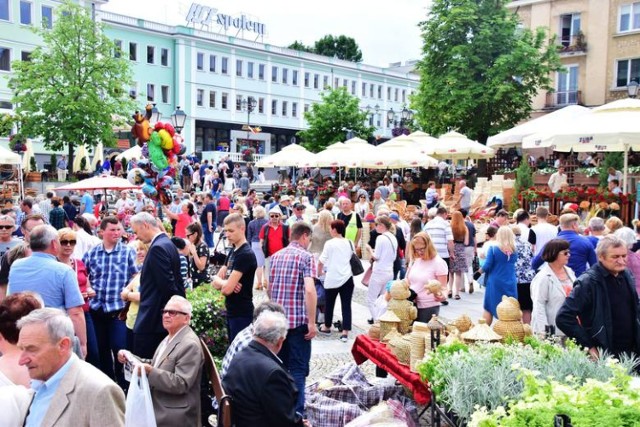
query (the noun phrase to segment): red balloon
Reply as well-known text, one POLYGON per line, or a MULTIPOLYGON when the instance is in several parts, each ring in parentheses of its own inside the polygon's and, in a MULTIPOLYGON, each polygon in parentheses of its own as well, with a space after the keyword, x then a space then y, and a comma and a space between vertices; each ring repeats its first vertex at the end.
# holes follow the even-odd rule
POLYGON ((164 129, 171 135, 172 138, 175 134, 175 129, 171 123, 165 123, 164 125, 164 129))
POLYGON ((164 129, 164 124, 161 122, 157 122, 154 127, 155 132, 156 131, 160 131, 158 130, 164 129))

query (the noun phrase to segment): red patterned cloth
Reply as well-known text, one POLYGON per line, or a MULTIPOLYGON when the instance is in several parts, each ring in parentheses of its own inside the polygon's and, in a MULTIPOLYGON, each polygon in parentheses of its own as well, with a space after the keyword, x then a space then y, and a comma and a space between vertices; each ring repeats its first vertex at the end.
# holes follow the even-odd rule
POLYGON ((374 364, 383 369, 394 377, 411 391, 416 402, 421 405, 427 405, 430 401, 430 395, 428 382, 422 381, 418 373, 411 372, 409 366, 403 365, 399 363, 396 357, 386 345, 363 334, 356 337, 355 341, 352 348, 352 354, 356 363, 361 364, 367 360, 371 360, 374 364))

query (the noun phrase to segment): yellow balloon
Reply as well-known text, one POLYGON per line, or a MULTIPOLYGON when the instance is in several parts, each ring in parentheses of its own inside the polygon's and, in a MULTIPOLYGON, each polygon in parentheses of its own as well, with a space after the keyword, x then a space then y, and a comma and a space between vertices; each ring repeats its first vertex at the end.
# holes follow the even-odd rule
POLYGON ((161 138, 161 145, 162 149, 167 150, 171 150, 173 147, 173 140, 169 132, 164 129, 159 130, 158 132, 161 138))

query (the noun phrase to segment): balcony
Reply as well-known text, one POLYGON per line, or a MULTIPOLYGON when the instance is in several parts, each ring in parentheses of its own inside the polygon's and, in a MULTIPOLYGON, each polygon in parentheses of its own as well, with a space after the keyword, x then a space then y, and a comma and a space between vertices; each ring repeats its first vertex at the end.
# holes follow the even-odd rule
POLYGON ((569 35, 561 36, 559 40, 560 43, 557 47, 559 53, 561 57, 568 56, 573 56, 579 54, 586 54, 587 50, 587 45, 584 34, 581 31, 574 35, 569 35))
POLYGON ((573 90, 571 91, 547 92, 546 96, 545 107, 547 109, 552 109, 561 108, 568 105, 583 105, 581 91, 577 90, 573 90))

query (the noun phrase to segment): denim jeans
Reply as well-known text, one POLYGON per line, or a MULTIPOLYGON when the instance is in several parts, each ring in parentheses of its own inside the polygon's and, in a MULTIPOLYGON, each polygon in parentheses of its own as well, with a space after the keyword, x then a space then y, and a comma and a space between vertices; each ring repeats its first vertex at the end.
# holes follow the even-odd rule
POLYGON ((289 329, 287 336, 279 353, 278 356, 283 362, 293 379, 298 389, 298 397, 296 405, 296 411, 304 415, 305 394, 304 392, 306 378, 309 373, 309 365, 311 354, 311 340, 307 340, 303 337, 308 333, 308 325, 304 324, 293 329, 289 329))
POLYGON ((119 350, 126 349, 126 327, 125 322, 118 319, 118 311, 110 312, 105 312, 101 309, 97 310, 91 309, 90 311, 94 326, 98 346, 99 358, 99 369, 109 377, 113 379, 124 389, 128 387, 128 383, 124 380, 123 369, 123 365, 117 361, 117 354, 119 350))
POLYGON ((251 315, 247 317, 227 317, 227 328, 228 332, 229 344, 231 344, 236 336, 240 332, 251 324, 253 319, 251 315))
POLYGON ((87 338, 87 353, 85 361, 98 368, 99 368, 99 356, 98 345, 93 320, 89 311, 84 313, 85 317, 86 332, 87 338))
MULTIPOLYGON (((210 232, 209 232, 207 224, 203 224, 203 235, 205 243, 206 243, 209 248, 213 248, 214 247, 213 236, 214 231, 210 232)), ((212 227, 215 232, 215 227, 216 226, 212 227)))

